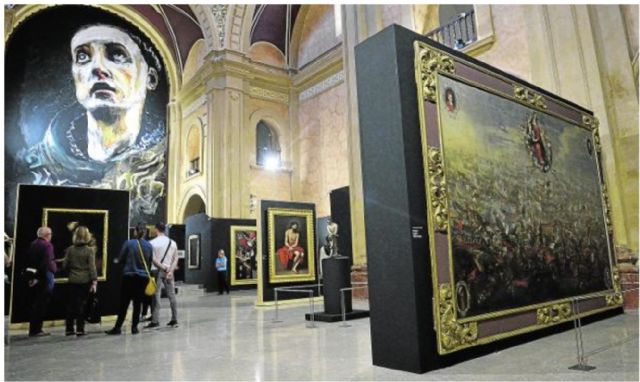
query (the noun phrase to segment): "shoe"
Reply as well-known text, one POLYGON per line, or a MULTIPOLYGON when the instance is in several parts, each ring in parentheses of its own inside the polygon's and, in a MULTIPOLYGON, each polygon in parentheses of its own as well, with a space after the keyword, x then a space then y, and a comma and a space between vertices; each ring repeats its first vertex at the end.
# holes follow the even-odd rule
POLYGON ((174 328, 178 327, 178 324, 177 320, 171 320, 168 324, 167 322, 167 326, 173 327, 174 328))
POLYGON ((152 322, 147 325, 143 327, 146 329, 149 329, 159 327, 159 323, 156 323, 152 322))
POLYGON ((120 335, 121 333, 121 329, 115 327, 110 330, 104 332, 108 335, 120 335))
POLYGON ((220 292, 219 291, 218 295, 222 295, 224 293, 220 292))
POLYGON ((30 334, 29 333, 29 337, 39 337, 48 336, 51 334, 47 332, 39 331, 41 332, 30 334))
POLYGON ((80 337, 85 335, 87 334, 83 331, 80 331, 75 333, 77 337, 80 337))
POLYGON ((138 334, 139 333, 139 329, 136 327, 135 327, 131 329, 131 334, 134 335, 138 334))
POLYGON ((143 317, 140 319, 140 322, 148 322, 152 320, 152 316, 150 314, 149 316, 143 317))
POLYGON ((72 336, 76 334, 76 332, 72 331, 66 331, 65 334, 67 336, 72 336))

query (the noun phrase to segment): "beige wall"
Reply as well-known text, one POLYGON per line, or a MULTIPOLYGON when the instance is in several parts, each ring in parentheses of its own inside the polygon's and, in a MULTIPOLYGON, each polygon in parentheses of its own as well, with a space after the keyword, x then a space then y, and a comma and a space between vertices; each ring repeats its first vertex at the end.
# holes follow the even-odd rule
POLYGON ((302 199, 316 203, 317 217, 331 215, 329 193, 334 189, 349 185, 348 138, 348 132, 346 126, 346 88, 344 82, 332 88, 300 103, 299 114, 299 128, 301 132, 300 149, 301 153, 299 168, 301 177, 302 199))
POLYGON ((335 34, 335 18, 333 5, 315 5, 309 7, 303 15, 302 26, 299 33, 298 48, 295 56, 294 54, 296 67, 300 68, 307 64, 331 49, 341 42, 341 38, 335 34))
MULTIPOLYGON (((491 20, 495 37, 495 41, 490 49, 476 56, 476 58, 527 81, 531 81, 531 66, 529 42, 526 28, 522 28, 526 23, 527 12, 526 7, 517 5, 492 5, 491 20)), ((543 52, 537 52, 534 54, 546 54, 543 52)))

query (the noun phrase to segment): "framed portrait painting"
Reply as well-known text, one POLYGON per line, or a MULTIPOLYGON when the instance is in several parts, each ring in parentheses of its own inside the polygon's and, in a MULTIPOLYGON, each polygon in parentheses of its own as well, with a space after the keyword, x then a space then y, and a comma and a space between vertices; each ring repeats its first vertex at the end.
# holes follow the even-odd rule
POLYGON ((267 215, 269 254, 269 283, 288 283, 304 281, 313 281, 316 277, 315 262, 313 218, 313 211, 304 209, 268 208, 267 215))
MULTIPOLYGON (((105 281, 107 272, 107 250, 109 227, 108 228, 109 214, 109 210, 75 209, 53 208, 43 208, 42 213, 42 225, 51 228, 52 232, 51 242, 54 248, 55 260, 60 261, 65 257, 65 252, 73 243, 73 236, 77 227, 82 226, 87 227, 91 236, 91 241, 87 244, 95 249, 95 262, 98 279, 100 281, 105 281)), ((60 269, 55 276, 56 283, 64 283, 68 282, 68 274, 60 269)), ((62 263, 58 261, 58 269, 62 263)))
POLYGON ((188 237, 188 269, 200 269, 200 236, 199 234, 193 234, 188 237))
POLYGON ((593 115, 557 99, 538 94, 526 85, 490 70, 461 61, 436 48, 420 42, 415 42, 415 59, 425 184, 435 319, 439 353, 444 354, 553 325, 621 306, 622 298, 612 247, 612 235, 606 190, 600 164, 600 143, 597 120, 593 115))

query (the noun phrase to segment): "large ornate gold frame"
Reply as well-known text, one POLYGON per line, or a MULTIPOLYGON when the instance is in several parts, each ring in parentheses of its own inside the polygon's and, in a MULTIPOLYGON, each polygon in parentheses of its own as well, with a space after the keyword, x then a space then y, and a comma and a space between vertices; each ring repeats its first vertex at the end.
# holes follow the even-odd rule
POLYGON ((269 283, 273 284, 282 283, 290 283, 316 280, 315 265, 315 246, 313 216, 313 210, 305 209, 296 209, 268 208, 267 213, 269 256, 269 283), (275 236, 275 216, 280 217, 305 217, 306 233, 307 242, 305 244, 306 248, 305 260, 309 263, 307 273, 288 275, 278 275, 276 272, 277 250, 277 239, 275 236))
MULTIPOLYGON (((49 217, 49 213, 72 213, 95 214, 99 214, 103 215, 103 224, 104 228, 102 242, 102 259, 101 276, 98 277, 98 281, 107 281, 107 271, 108 253, 107 249, 109 230, 109 210, 77 209, 53 208, 43 208, 42 219, 42 226, 48 226, 49 217)), ((60 284, 69 282, 67 277, 56 277, 55 281, 60 284)), ((96 257, 101 254, 96 253, 96 257)))
POLYGON ((612 289, 581 296, 576 296, 523 307, 493 312, 466 318, 458 317, 452 257, 452 241, 449 223, 449 202, 447 193, 446 170, 443 160, 444 152, 440 116, 434 119, 432 113, 438 113, 437 103, 441 98, 438 83, 440 76, 445 76, 561 119, 579 127, 591 131, 596 152, 601 152, 597 118, 556 98, 548 99, 520 83, 468 61, 458 58, 417 40, 414 44, 415 66, 426 194, 430 260, 433 291, 433 310, 438 350, 439 354, 447 354, 466 348, 487 343, 554 325, 621 306, 623 301, 620 284, 620 279, 611 247, 613 231, 611 223, 609 201, 599 162, 599 155, 596 155, 604 218, 608 242, 608 254, 611 268, 612 289), (457 68, 466 73, 474 72, 501 84, 501 91, 471 79, 466 75, 456 73, 457 68), (509 328, 503 331, 487 329, 489 324, 496 325, 509 320, 509 328), (437 124, 437 136, 428 129, 428 124, 437 124), (446 251, 437 242, 446 246, 446 251))
MULTIPOLYGON (((237 285, 257 285, 257 277, 254 279, 237 279, 235 270, 237 262, 235 253, 237 246, 236 233, 242 231, 255 231, 257 236, 257 230, 256 226, 230 226, 230 243, 229 256, 231 260, 230 262, 231 266, 230 270, 231 274, 230 281, 230 285, 234 286, 237 285)), ((255 248, 256 264, 257 267, 257 248, 255 248)))

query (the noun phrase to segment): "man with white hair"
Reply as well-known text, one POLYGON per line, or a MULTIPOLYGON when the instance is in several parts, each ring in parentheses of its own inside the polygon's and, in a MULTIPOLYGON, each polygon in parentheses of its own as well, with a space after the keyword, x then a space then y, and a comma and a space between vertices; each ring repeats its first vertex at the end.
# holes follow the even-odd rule
POLYGON ((43 318, 48 304, 51 297, 54 285, 54 276, 57 270, 56 264, 54 260, 54 249, 51 243, 52 232, 49 227, 40 227, 37 231, 37 239, 31 243, 27 253, 27 263, 26 274, 30 276, 28 280, 29 291, 31 306, 30 315, 29 336, 32 337, 50 335, 42 331, 43 318))

